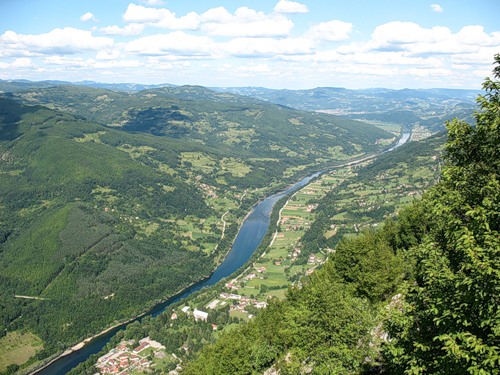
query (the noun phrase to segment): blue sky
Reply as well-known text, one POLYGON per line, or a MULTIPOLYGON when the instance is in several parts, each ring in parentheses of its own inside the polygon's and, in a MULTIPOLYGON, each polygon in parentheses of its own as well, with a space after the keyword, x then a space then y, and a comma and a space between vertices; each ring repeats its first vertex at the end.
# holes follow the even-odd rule
POLYGON ((391 88, 479 88, 485 76, 490 76, 494 53, 500 53, 500 0, 449 0, 439 1, 407 0, 350 1, 232 0, 223 1, 205 0, 95 0, 78 1, 58 0, 0 0, 0 79, 60 80, 81 81, 192 84, 207 86, 257 86, 294 89, 327 86, 354 88, 384 87, 391 88))

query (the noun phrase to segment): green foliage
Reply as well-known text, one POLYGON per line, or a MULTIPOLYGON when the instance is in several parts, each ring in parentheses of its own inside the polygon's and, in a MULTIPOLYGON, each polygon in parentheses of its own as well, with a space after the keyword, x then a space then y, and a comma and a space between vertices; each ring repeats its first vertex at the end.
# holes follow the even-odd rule
POLYGON ((384 232, 368 231, 359 237, 353 238, 344 237, 337 246, 335 255, 333 258, 337 272, 346 282, 350 282, 356 284, 356 294, 362 297, 366 297, 370 302, 374 303, 384 301, 395 293, 397 287, 405 275, 404 261, 399 254, 395 253, 384 236, 384 232))
MULTIPOLYGON (((382 150, 376 140, 392 138, 391 134, 368 124, 330 115, 300 111, 231 94, 220 94, 205 88, 193 86, 171 87, 140 91, 133 94, 79 86, 59 86, 14 92, 11 96, 30 104, 34 103, 51 106, 113 128, 119 128, 138 136, 152 134, 162 138, 155 143, 170 143, 177 152, 196 151, 201 150, 219 163, 225 158, 232 157, 249 169, 249 173, 243 176, 221 173, 227 184, 245 188, 263 187, 281 177, 287 168, 306 166, 317 169, 321 163, 325 165, 340 156, 331 149, 340 150, 343 158, 382 150)), ((194 173, 215 184, 217 173, 197 170, 194 173)), ((102 142, 108 142, 109 136, 101 138, 102 142)), ((184 167, 190 171, 192 166, 186 163, 184 167)))
MULTIPOLYGON (((482 111, 477 113, 475 127, 456 120, 448 123, 449 139, 446 147, 447 157, 441 183, 427 195, 423 202, 424 210, 428 213, 424 219, 429 229, 416 248, 416 284, 410 287, 405 298, 403 310, 396 313, 387 323, 391 340, 385 348, 389 366, 394 372, 411 374, 430 373, 444 374, 453 373, 486 374, 498 374, 500 367, 500 312, 499 308, 500 282, 500 184, 498 178, 500 171, 499 127, 500 121, 499 101, 500 91, 500 82, 487 79, 484 84, 486 95, 478 100, 482 111)), ((495 79, 500 79, 500 55, 496 55, 495 79)))
POLYGON ((339 281, 331 262, 330 265, 315 273, 313 277, 300 288, 291 289, 284 302, 273 300, 268 307, 247 325, 220 337, 215 343, 204 348, 197 359, 189 364, 185 370, 185 374, 238 374, 260 373, 274 365, 285 373, 294 373, 294 369, 314 368, 314 373, 350 373, 362 368, 364 359, 370 351, 368 345, 368 332, 373 318, 367 302, 352 295, 349 287, 339 281))
MULTIPOLYGON (((117 320, 127 319, 208 274, 216 262, 193 245, 194 241, 181 235, 176 225, 165 221, 190 216, 202 220, 213 214, 199 190, 189 180, 159 171, 159 162, 176 168, 179 158, 170 149, 167 141, 160 144, 151 140, 151 136, 134 136, 39 106, 31 107, 20 105, 11 100, 0 99, 0 118, 1 134, 6 136, 0 139, 0 325, 2 332, 23 329, 35 333, 44 340, 44 350, 36 355, 42 359, 100 331, 117 320), (154 151, 143 160, 137 160, 116 147, 124 144, 142 146, 154 151), (141 228, 154 222, 155 231, 146 235, 141 228)), ((222 252, 228 249, 226 243, 219 246, 222 252)))
MULTIPOLYGON (((483 86, 487 94, 479 99, 482 111, 476 114, 477 125, 473 127, 458 120, 450 122, 444 169, 441 181, 417 202, 401 212, 397 220, 388 220, 379 232, 370 231, 341 241, 328 262, 308 279, 301 281, 301 287, 292 288, 284 301, 272 303, 270 310, 260 314, 246 326, 225 336, 201 352, 198 358, 186 367, 187 374, 202 374, 206 363, 211 373, 260 373, 271 367, 286 373, 360 373, 377 355, 369 350, 370 344, 383 337, 381 333, 368 333, 375 325, 376 308, 388 302, 385 324, 390 339, 383 345, 383 369, 386 373, 403 374, 500 374, 500 299, 500 183, 498 178, 500 170, 500 112, 499 108, 500 82, 487 80, 483 86), (255 358, 255 347, 270 350, 268 360, 256 365, 250 358, 255 358)), ((316 245, 322 243, 320 225, 327 225, 328 209, 323 205, 317 228, 313 225, 303 240, 316 245)), ((495 77, 500 79, 500 55, 496 55, 495 77)))

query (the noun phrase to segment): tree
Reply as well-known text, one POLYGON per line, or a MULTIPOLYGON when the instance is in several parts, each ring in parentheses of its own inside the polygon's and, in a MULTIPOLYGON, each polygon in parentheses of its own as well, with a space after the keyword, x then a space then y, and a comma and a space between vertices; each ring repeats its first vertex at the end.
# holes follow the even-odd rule
POLYGON ((454 120, 447 124, 448 138, 446 149, 446 164, 442 171, 443 179, 422 201, 428 214, 427 230, 416 250, 416 283, 409 288, 405 299, 387 324, 391 339, 385 351, 390 366, 395 373, 416 374, 455 374, 459 373, 480 374, 500 374, 500 130, 500 54, 495 57, 494 80, 486 79, 483 85, 486 94, 477 98, 481 111, 475 114, 476 126, 472 126, 462 121, 454 120))

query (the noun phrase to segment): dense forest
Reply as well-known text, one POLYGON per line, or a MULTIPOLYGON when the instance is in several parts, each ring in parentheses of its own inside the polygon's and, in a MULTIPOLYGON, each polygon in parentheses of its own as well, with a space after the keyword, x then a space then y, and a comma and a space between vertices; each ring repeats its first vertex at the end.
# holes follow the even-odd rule
MULTIPOLYGON (((92 88, 50 85, 50 87, 26 87, 14 93, 3 93, 0 98, 0 335, 7 342, 22 334, 33 355, 18 363, 29 366, 51 357, 97 332, 144 312, 160 301, 210 274, 230 247, 242 218, 257 200, 305 174, 312 169, 383 150, 395 136, 370 125, 326 115, 315 115, 236 96, 215 93, 200 87, 165 88, 130 94, 92 88)), ((6 362, 0 362, 0 371, 10 364, 10 353, 6 362)), ((22 344, 16 352, 26 352, 22 344)))
POLYGON ((394 374, 500 374, 500 258, 500 148, 500 55, 495 55, 494 80, 486 79, 483 85, 486 94, 478 99, 480 110, 475 114, 476 126, 457 120, 447 122, 448 136, 440 182, 419 200, 400 212, 396 220, 388 220, 382 228, 343 239, 323 268, 290 289, 284 301, 272 300, 269 307, 248 324, 219 338, 215 344, 206 346, 197 358, 185 368, 184 374, 244 374, 261 373, 271 368, 284 374, 309 373, 367 373, 380 372, 394 374))

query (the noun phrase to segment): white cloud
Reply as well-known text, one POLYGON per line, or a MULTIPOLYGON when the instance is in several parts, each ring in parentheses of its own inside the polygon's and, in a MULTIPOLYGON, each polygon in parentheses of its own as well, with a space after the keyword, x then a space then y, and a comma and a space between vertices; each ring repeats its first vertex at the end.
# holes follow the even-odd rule
POLYGON ((201 56, 208 57, 214 53, 217 49, 215 44, 210 38, 203 36, 196 36, 185 33, 181 31, 178 31, 166 34, 158 34, 137 39, 127 43, 125 50, 130 53, 134 53, 140 55, 164 55, 197 56, 201 56))
POLYGON ((284 39, 262 38, 236 38, 222 45, 222 48, 231 55, 238 57, 274 57, 282 55, 299 55, 312 53, 313 43, 309 38, 288 38, 284 39))
POLYGON ((22 69, 30 68, 31 69, 36 67, 35 65, 30 58, 26 58, 22 57, 24 58, 17 58, 11 62, 10 63, 4 62, 0 62, 0 69, 19 69, 24 70, 22 69))
POLYGON ((14 60, 14 61, 11 65, 11 67, 16 68, 29 68, 34 67, 34 65, 31 60, 30 58, 18 58, 14 60))
POLYGON ((84 67, 88 66, 88 64, 84 59, 80 58, 72 58, 64 56, 55 55, 53 56, 49 56, 45 58, 44 59, 44 63, 50 65, 57 65, 67 67, 84 67))
POLYGON ((38 52, 44 54, 70 54, 90 50, 98 50, 113 45, 113 39, 105 37, 93 37, 92 32, 68 27, 61 29, 57 28, 47 33, 34 35, 28 34, 18 34, 10 29, 0 36, 0 49, 7 48, 18 49, 33 52, 38 52))
POLYGON ((219 36, 240 37, 280 37, 287 36, 293 27, 293 22, 287 18, 279 14, 266 15, 264 12, 259 12, 246 7, 239 7, 232 16, 223 6, 209 10, 201 15, 201 30, 209 35, 219 36))
POLYGON ((86 12, 88 13, 83 14, 80 18, 81 21, 86 22, 91 20, 96 21, 96 19, 94 15, 90 12, 86 12))
POLYGON ((274 9, 276 12, 281 13, 308 13, 309 11, 306 5, 297 2, 286 0, 280 0, 276 5, 274 9))
POLYGON ((423 68, 419 67, 417 68, 412 68, 404 70, 404 73, 414 77, 427 78, 427 79, 431 77, 451 77, 453 76, 453 72, 451 70, 447 69, 441 69, 423 68))
POLYGON ((464 64, 485 65, 491 67, 491 63, 493 62, 493 57, 498 51, 498 47, 481 47, 477 52, 471 53, 456 54, 451 56, 451 62, 458 64, 464 64))
POLYGON ((482 26, 465 26, 457 33, 452 33, 450 29, 446 27, 438 26, 431 28, 424 28, 414 23, 397 21, 384 24, 377 27, 372 34, 372 38, 369 42, 365 44, 365 48, 376 51, 403 51, 415 55, 421 55, 432 54, 439 55, 469 53, 474 53, 484 46, 496 46, 500 45, 500 33, 495 33, 487 34, 482 26))
POLYGON ((119 49, 107 49, 99 51, 96 55, 96 59, 101 60, 115 60, 121 57, 121 53, 119 49))
POLYGON ((394 21, 377 26, 372 35, 373 48, 382 50, 389 49, 399 50, 406 48, 405 45, 410 45, 416 43, 432 43, 445 40, 449 40, 451 36, 451 32, 448 28, 437 26, 430 29, 426 29, 415 23, 409 22, 394 21))
POLYGON ((175 66, 172 62, 166 61, 160 58, 156 57, 149 57, 146 66, 148 69, 161 70, 172 70, 175 66))
POLYGON ((116 68, 136 68, 142 65, 139 61, 135 60, 101 60, 77 58, 73 58, 65 56, 49 56, 44 59, 44 63, 48 65, 52 65, 59 66, 66 68, 89 68, 93 69, 116 68))
POLYGON ((110 68, 114 69, 133 68, 137 68, 143 65, 142 64, 141 62, 136 60, 110 60, 108 61, 101 61, 93 62, 92 66, 93 68, 102 69, 110 69, 110 68))
POLYGON ((345 22, 336 20, 331 20, 333 21, 323 22, 316 25, 312 26, 306 34, 306 36, 316 40, 337 41, 341 41, 349 39, 352 30, 353 24, 345 22))
POLYGON ((444 11, 442 7, 438 4, 431 4, 431 8, 434 12, 438 13, 442 13, 444 11))
POLYGON ((200 23, 198 14, 194 12, 191 12, 186 15, 178 18, 175 13, 165 8, 151 8, 133 4, 129 4, 128 8, 123 16, 123 20, 127 22, 141 23, 164 28, 180 30, 183 29, 189 29, 193 30, 198 28, 200 23))
POLYGON ((108 35, 133 36, 141 34, 144 28, 144 24, 135 23, 131 23, 122 28, 116 25, 110 26, 105 27, 100 29, 101 32, 108 35))
POLYGON ((240 66, 236 67, 236 70, 241 71, 252 73, 268 73, 272 72, 272 70, 269 66, 268 64, 251 64, 253 65, 248 65, 240 66))

